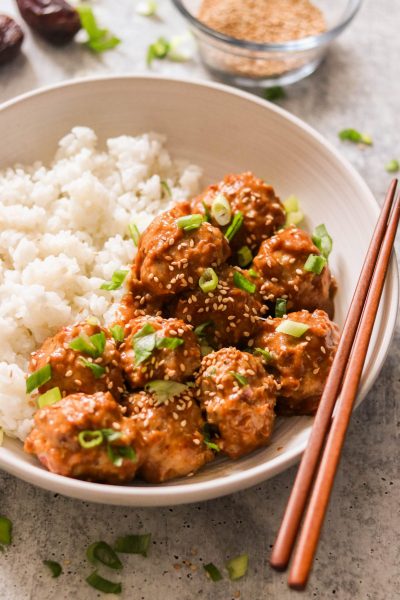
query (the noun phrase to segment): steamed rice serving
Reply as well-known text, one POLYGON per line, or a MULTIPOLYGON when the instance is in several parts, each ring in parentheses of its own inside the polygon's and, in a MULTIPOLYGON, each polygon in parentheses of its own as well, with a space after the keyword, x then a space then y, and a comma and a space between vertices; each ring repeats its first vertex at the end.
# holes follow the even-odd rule
POLYGON ((171 158, 165 146, 165 137, 151 133, 134 137, 122 136, 108 140, 104 151, 99 149, 95 132, 85 127, 76 127, 59 142, 59 148, 49 168, 38 162, 30 167, 15 166, 0 173, 0 428, 7 434, 23 440, 30 431, 35 407, 25 392, 25 381, 29 354, 49 336, 65 325, 92 315, 109 323, 114 313, 114 303, 120 299, 124 289, 113 291, 100 290, 101 284, 110 280, 113 272, 119 269, 129 269, 136 250, 128 232, 129 223, 134 222, 142 232, 158 213, 167 209, 172 202, 194 196, 200 191, 201 168, 171 158))

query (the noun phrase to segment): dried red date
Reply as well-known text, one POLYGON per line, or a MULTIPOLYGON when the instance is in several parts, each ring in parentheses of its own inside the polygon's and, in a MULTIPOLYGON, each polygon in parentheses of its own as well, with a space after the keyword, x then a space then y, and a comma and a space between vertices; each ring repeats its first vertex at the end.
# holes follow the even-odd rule
POLYGON ((18 24, 11 18, 5 15, 0 15, 0 65, 8 63, 18 55, 23 41, 24 35, 22 30, 18 24))
POLYGON ((20 13, 29 26, 48 41, 56 45, 62 45, 70 42, 81 27, 80 19, 76 10, 64 0, 16 0, 20 13))

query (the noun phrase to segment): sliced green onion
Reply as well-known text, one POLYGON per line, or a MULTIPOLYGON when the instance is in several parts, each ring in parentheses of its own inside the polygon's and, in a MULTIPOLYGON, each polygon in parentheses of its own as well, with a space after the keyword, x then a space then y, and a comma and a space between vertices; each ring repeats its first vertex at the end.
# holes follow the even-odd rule
POLYGON ((203 199, 202 204, 204 209, 205 219, 208 222, 212 221, 211 220, 211 214, 209 208, 203 199))
POLYGON ((98 379, 102 377, 106 371, 105 367, 102 366, 96 363, 91 362, 88 360, 80 356, 79 361, 84 367, 89 368, 92 372, 95 379, 98 379))
POLYGON ((102 444, 104 438, 103 434, 101 430, 84 430, 78 433, 78 439, 79 443, 83 448, 88 449, 95 447, 102 444))
POLYGON ((261 276, 252 268, 251 267, 248 271, 249 275, 254 278, 258 278, 261 276))
POLYGON ((122 587, 121 583, 112 582, 98 575, 97 570, 90 575, 86 578, 86 582, 92 587, 104 593, 109 593, 118 594, 122 592, 122 587))
POLYGON ((201 343, 200 346, 201 356, 203 357, 208 355, 215 351, 214 350, 210 345, 209 345, 205 343, 201 343))
POLYGON ((54 387, 43 394, 39 396, 37 402, 40 409, 46 406, 50 406, 61 400, 62 396, 59 387, 54 387))
MULTIPOLYGON (((210 449, 214 451, 219 452, 220 448, 217 443, 211 441, 211 436, 213 435, 214 431, 212 427, 209 423, 206 423, 203 428, 203 430, 204 444, 210 449)), ((207 375, 208 378, 212 375, 207 375)), ((216 371, 215 367, 214 370, 216 371)))
POLYGON ((228 571, 229 577, 232 580, 237 580, 243 577, 247 573, 249 559, 247 554, 243 554, 232 559, 225 565, 228 571))
POLYGON ((129 535, 117 538, 114 547, 115 551, 119 553, 137 554, 141 554, 142 556, 147 557, 148 552, 151 540, 151 534, 142 534, 140 535, 129 535))
POLYGON ((210 579, 214 582, 215 582, 219 581, 223 579, 223 577, 221 573, 217 567, 212 563, 207 563, 209 564, 203 565, 203 567, 210 579))
POLYGON ((93 564, 97 564, 99 562, 113 569, 119 570, 123 568, 123 564, 115 552, 107 543, 103 541, 99 541, 94 543, 89 546, 86 552, 87 557, 89 561, 93 564))
POLYGON ((117 324, 110 328, 110 332, 112 336, 117 343, 123 342, 124 338, 124 328, 117 324))
POLYGON ((177 226, 187 232, 197 229, 201 226, 204 221, 203 215, 199 214, 193 214, 178 218, 176 221, 177 226))
POLYGON ((388 173, 395 173, 399 171, 400 169, 400 163, 398 160, 394 159, 393 159, 386 164, 385 168, 388 173))
POLYGON ((88 318, 87 316, 86 322, 90 325, 94 326, 98 326, 100 325, 100 321, 97 317, 93 316, 89 316, 88 318))
POLYGON ((102 330, 100 333, 97 333, 93 335, 89 338, 96 350, 97 356, 98 357, 102 355, 105 349, 106 342, 106 338, 105 334, 102 330))
POLYGON ((147 50, 147 54, 146 61, 148 66, 151 66, 153 60, 158 59, 162 59, 166 58, 171 47, 169 42, 165 38, 161 37, 153 43, 149 45, 147 50))
POLYGON ((112 429, 102 429, 101 431, 105 439, 110 443, 114 442, 122 437, 122 433, 119 431, 112 429))
POLYGON ((167 181, 163 180, 161 180, 160 183, 161 186, 165 191, 168 197, 172 197, 172 192, 170 187, 167 181))
POLYGON ((205 329, 210 326, 213 325, 213 321, 209 320, 211 321, 207 321, 196 327, 194 330, 195 335, 200 338, 205 337, 205 329))
POLYGON ((105 348, 106 342, 106 337, 103 331, 89 337, 83 332, 79 337, 75 338, 69 343, 69 347, 74 350, 78 352, 82 352, 89 355, 93 358, 99 358, 103 353, 105 348))
POLYGON ((323 256, 327 259, 332 251, 333 243, 332 239, 327 230, 325 225, 321 224, 314 229, 312 237, 312 240, 315 245, 320 251, 323 256))
POLYGON ((128 446, 115 446, 107 445, 107 453, 109 458, 115 467, 119 467, 118 468, 122 466, 124 458, 136 463, 137 457, 136 452, 132 447, 128 446))
POLYGON ((36 389, 46 383, 50 380, 52 376, 52 371, 51 366, 52 365, 48 364, 33 373, 27 378, 26 383, 26 393, 29 394, 36 389))
POLYGON ((82 27, 86 32, 88 36, 88 41, 84 44, 94 52, 99 53, 113 48, 120 44, 121 40, 109 32, 109 29, 99 28, 93 12, 92 8, 84 5, 75 7, 79 15, 82 27))
POLYGON ((270 353, 267 349, 263 349, 258 347, 254 349, 254 354, 258 354, 268 363, 272 361, 273 360, 273 356, 271 352, 270 353))
POLYGON ((304 219, 304 213, 301 211, 295 211, 286 214, 285 225, 287 227, 293 225, 299 225, 304 219))
POLYGON ((228 240, 230 243, 234 237, 242 226, 244 218, 242 212, 238 211, 239 212, 236 212, 231 223, 228 228, 225 234, 225 236, 228 240))
POLYGON ((230 376, 231 375, 237 380, 241 387, 248 385, 248 381, 246 377, 237 372, 233 371, 229 371, 230 376))
POLYGON ((212 442, 208 440, 204 439, 204 444, 210 449, 217 452, 220 452, 220 447, 214 442, 212 442))
POLYGON ((219 280, 217 275, 213 268, 210 267, 205 269, 202 274, 199 280, 199 286, 204 293, 208 293, 211 292, 217 288, 219 280))
POLYGON ((302 323, 288 319, 283 319, 276 329, 277 332, 282 333, 298 338, 302 336, 308 329, 309 331, 309 326, 303 323, 302 323))
POLYGON ((0 516, 0 544, 6 545, 10 545, 12 542, 12 523, 8 518, 4 516, 0 516))
POLYGON ((113 273, 111 281, 103 284, 100 287, 100 289, 111 291, 120 289, 129 271, 125 270, 118 270, 113 273))
POLYGON ((138 228, 136 224, 132 222, 128 226, 128 228, 129 234, 135 246, 137 247, 139 243, 140 237, 140 233, 138 228))
POLYGON ((218 194, 215 198, 212 204, 211 209, 211 215, 220 226, 225 226, 229 224, 231 220, 232 216, 232 212, 230 203, 222 194, 218 194))
POLYGON ((283 200, 283 205, 286 213, 297 212, 300 210, 300 205, 298 197, 294 195, 290 195, 284 202, 283 200))
POLYGON ((145 390, 153 393, 156 397, 158 402, 162 403, 180 395, 187 389, 188 385, 181 383, 169 380, 154 380, 145 384, 145 390))
POLYGON ((181 35, 173 36, 170 41, 170 47, 167 56, 169 60, 176 62, 185 62, 191 60, 193 54, 192 50, 187 42, 191 42, 192 38, 189 32, 185 34, 181 35))
POLYGON ((322 272, 327 263, 327 259, 322 255, 318 255, 310 254, 307 259, 303 267, 305 271, 314 273, 318 275, 322 272))
POLYGON ((158 3, 154 0, 142 0, 137 4, 136 9, 136 13, 142 16, 148 17, 153 16, 156 14, 158 7, 158 3))
POLYGON ((372 139, 368 134, 362 133, 354 129, 350 128, 342 130, 338 135, 340 139, 350 141, 354 143, 361 143, 367 145, 372 145, 372 139))
POLYGON ((243 268, 247 266, 252 262, 253 258, 252 253, 249 247, 247 246, 243 246, 243 247, 239 249, 237 253, 239 266, 243 268))
POLYGON ((62 568, 60 564, 58 562, 50 560, 43 560, 43 564, 48 567, 51 573, 53 578, 55 578, 59 577, 62 573, 62 568))
POLYGON ((156 345, 157 348, 175 349, 181 345, 184 344, 184 340, 180 338, 174 337, 160 337, 162 338, 157 338, 156 345))
POLYGON ((282 99, 286 97, 286 94, 284 88, 280 86, 274 86, 269 88, 265 89, 264 94, 264 98, 269 101, 272 102, 282 99))
POLYGON ((282 317, 286 314, 287 310, 287 300, 283 298, 277 298, 275 305, 275 317, 281 318, 282 317))
POLYGON ((233 275, 233 282, 236 287, 245 291, 252 294, 256 291, 256 285, 243 276, 240 272, 236 271, 235 271, 233 275))

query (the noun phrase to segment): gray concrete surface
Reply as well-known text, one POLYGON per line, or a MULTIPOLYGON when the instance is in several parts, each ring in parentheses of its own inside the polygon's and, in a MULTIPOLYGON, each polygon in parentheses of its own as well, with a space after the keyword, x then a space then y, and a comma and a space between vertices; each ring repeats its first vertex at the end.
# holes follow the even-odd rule
MULTIPOLYGON (((85 549, 90 542, 101 539, 112 541, 116 535, 132 532, 152 532, 153 542, 149 558, 127 556, 121 577, 124 589, 122 598, 140 600, 163 600, 203 598, 215 600, 294 600, 299 594, 287 588, 285 575, 269 570, 267 559, 295 474, 293 469, 255 488, 224 498, 201 504, 167 509, 130 509, 88 504, 44 492, 0 472, 0 513, 8 515, 14 523, 14 543, 0 558, 0 599, 7 600, 93 599, 99 596, 83 582, 90 570, 85 560, 85 549), (214 584, 206 579, 201 565, 210 561, 221 566, 227 558, 243 552, 250 553, 249 575, 237 583, 226 581, 214 584), (54 559, 63 563, 64 575, 53 581, 41 563, 42 559, 54 559)), ((392 600, 400 597, 399 439, 400 337, 397 332, 383 371, 371 392, 353 418, 309 587, 302 595, 303 599, 392 600)), ((388 160, 400 156, 400 117, 399 41, 400 2, 367 0, 353 27, 339 41, 318 73, 289 89, 282 106, 304 119, 332 141, 363 175, 380 201, 391 177, 383 169, 388 160), (338 141, 336 132, 345 127, 356 127, 373 135, 374 146, 364 150, 338 141)), ((134 16, 134 0, 99 0, 93 4, 104 17, 108 25, 123 38, 124 44, 116 51, 95 58, 79 48, 53 50, 28 34, 25 45, 25 57, 0 72, 0 101, 45 84, 86 74, 145 71, 144 58, 146 46, 161 34, 181 33, 185 27, 166 0, 161 1, 163 19, 145 20, 134 16)), ((192 77, 208 77, 196 60, 187 64, 159 63, 154 71, 192 77)), ((13 1, 2 0, 0 10, 14 12, 13 1)), ((120 579, 111 572, 110 578, 120 579)))

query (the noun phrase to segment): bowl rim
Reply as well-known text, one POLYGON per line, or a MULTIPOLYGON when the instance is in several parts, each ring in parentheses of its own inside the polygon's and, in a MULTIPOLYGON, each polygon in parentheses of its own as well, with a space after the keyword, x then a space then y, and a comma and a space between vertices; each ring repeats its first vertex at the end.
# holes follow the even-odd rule
POLYGON ((344 30, 351 22, 361 7, 363 0, 348 0, 347 6, 343 15, 339 22, 334 27, 317 35, 304 37, 300 39, 277 43, 260 43, 234 38, 209 27, 199 20, 186 8, 181 0, 172 0, 173 5, 188 22, 196 29, 210 38, 215 42, 222 42, 229 45, 234 48, 262 52, 292 52, 309 50, 329 43, 344 31, 344 30))
MULTIPOLYGON (((129 506, 167 506, 202 501, 226 495, 255 485, 285 470, 299 460, 307 444, 308 437, 297 446, 260 464, 228 475, 184 485, 177 483, 148 486, 117 486, 88 482, 61 476, 50 472, 38 465, 31 464, 5 446, 0 447, 0 468, 30 483, 51 491, 88 501, 129 506)), ((52 84, 23 94, 0 104, 0 116, 9 108, 47 94, 56 93, 64 88, 81 87, 112 80, 117 84, 118 80, 137 82, 143 80, 156 80, 160 86, 164 81, 181 85, 211 89, 243 99, 276 113, 293 124, 328 150, 336 161, 345 169, 378 217, 379 211, 379 204, 361 176, 331 143, 304 121, 280 107, 250 93, 219 83, 201 80, 148 74, 131 74, 86 77, 52 84)), ((387 280, 384 286, 390 286, 391 290, 389 311, 386 315, 386 331, 390 332, 382 342, 378 360, 370 372, 364 373, 358 396, 359 404, 371 388, 381 369, 388 353, 395 328, 399 302, 399 275, 395 252, 393 252, 387 280)))

